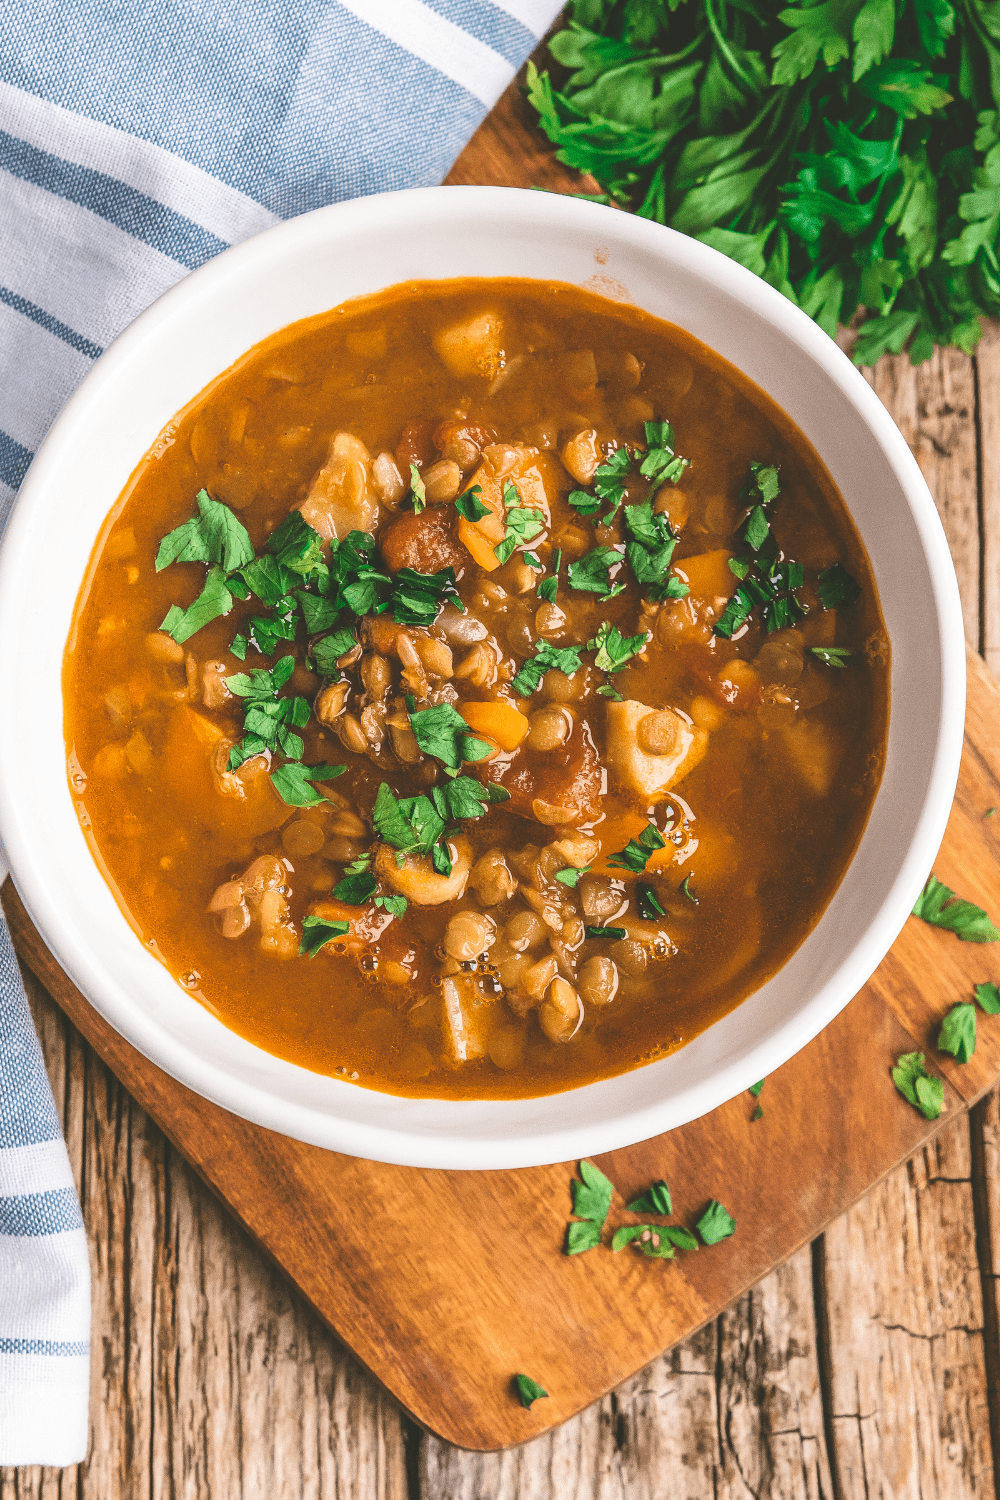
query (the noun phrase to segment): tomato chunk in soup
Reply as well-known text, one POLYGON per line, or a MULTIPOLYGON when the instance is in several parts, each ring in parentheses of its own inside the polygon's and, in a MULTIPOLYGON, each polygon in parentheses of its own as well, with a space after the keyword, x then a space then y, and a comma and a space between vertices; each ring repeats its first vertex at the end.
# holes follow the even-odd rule
POLYGON ((774 975, 817 922, 855 851, 881 777, 888 720, 889 646, 869 562, 845 504, 809 444, 767 395, 687 334, 638 310, 559 283, 472 280, 401 285, 283 330, 251 351, 176 418, 137 469, 105 525, 78 601, 65 663, 65 726, 74 797, 94 852, 133 924, 177 978, 245 1038, 306 1067, 397 1094, 474 1098, 541 1095, 635 1068, 681 1046, 774 975))

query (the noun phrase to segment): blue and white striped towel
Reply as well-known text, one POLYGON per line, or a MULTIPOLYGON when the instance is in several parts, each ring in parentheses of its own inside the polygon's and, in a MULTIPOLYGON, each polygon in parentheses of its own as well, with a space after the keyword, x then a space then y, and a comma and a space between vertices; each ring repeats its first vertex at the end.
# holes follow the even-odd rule
MULTIPOLYGON (((61 406, 109 342, 160 293, 217 253, 286 217, 351 197, 437 182, 558 12, 560 0, 196 0, 15 0, 0 13, 0 526, 41 438, 61 406)), ((85 1237, 64 1144, 7 934, 0 918, 0 1464, 68 1464, 83 1458, 87 1447, 89 1278, 85 1237)))

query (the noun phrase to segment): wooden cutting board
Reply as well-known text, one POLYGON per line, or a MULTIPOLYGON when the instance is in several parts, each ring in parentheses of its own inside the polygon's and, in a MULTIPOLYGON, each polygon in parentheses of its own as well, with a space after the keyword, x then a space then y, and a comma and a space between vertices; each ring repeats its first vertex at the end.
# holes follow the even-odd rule
MULTIPOLYGON (((561 1254, 576 1163, 495 1174, 425 1172, 370 1163, 305 1146, 244 1122, 189 1092, 139 1055, 97 1015, 44 948, 9 881, 1 894, 19 955, 147 1112, 340 1337, 420 1422, 457 1445, 486 1450, 523 1442, 574 1415, 713 1316, 819 1232, 936 1130, 895 1093, 888 1072, 899 1053, 921 1049, 945 1078, 945 1122, 968 1107, 1000 1077, 1000 1019, 980 1018, 978 1048, 964 1068, 933 1051, 939 1018, 977 982, 1000 979, 1000 951, 967 944, 912 919, 873 979, 826 1031, 766 1082, 762 1118, 752 1120, 756 1101, 744 1095, 679 1131, 597 1159, 619 1189, 609 1223, 621 1222, 624 1205, 659 1177, 670 1182, 677 1217, 692 1225, 712 1196, 726 1205, 739 1223, 733 1239, 667 1263, 602 1249, 571 1258, 561 1254), (528 1373, 551 1393, 526 1412, 511 1389, 515 1372, 528 1373)), ((1000 803, 1000 691, 978 657, 970 656, 966 748, 956 802, 935 871, 941 879, 1000 917, 1000 817, 984 820, 985 810, 1000 803)), ((510 89, 461 157, 447 180, 581 191, 581 180, 560 166, 533 127, 519 92, 510 89)))
MULTIPOLYGON (((971 1105, 1000 1076, 1000 1018, 980 1017, 978 1049, 965 1067, 935 1052, 932 1039, 941 1016, 977 982, 1000 979, 1000 950, 968 944, 912 918, 871 982, 823 1033, 765 1083, 762 1118, 752 1120, 756 1102, 745 1094, 683 1129, 597 1159, 619 1190, 608 1224, 622 1222, 624 1205, 660 1177, 670 1184, 678 1217, 690 1226, 713 1196, 738 1220, 734 1238, 667 1263, 601 1249, 570 1258, 561 1253, 575 1162, 519 1172, 475 1173, 419 1171, 366 1162, 303 1145, 247 1123, 190 1093, 142 1057, 98 1016, 45 949, 8 881, 2 896, 18 953, 147 1112, 346 1344, 424 1425, 460 1446, 487 1450, 515 1444, 567 1419, 715 1315, 841 1213, 937 1129, 897 1095, 888 1072, 899 1053, 921 1049, 945 1079, 945 1121, 971 1105), (524 1411, 511 1388, 515 1372, 531 1374, 551 1395, 524 1411)), ((1000 917, 1000 818, 983 818, 1000 800, 1000 687, 971 654, 965 753, 956 801, 935 870, 946 883, 1000 917)))

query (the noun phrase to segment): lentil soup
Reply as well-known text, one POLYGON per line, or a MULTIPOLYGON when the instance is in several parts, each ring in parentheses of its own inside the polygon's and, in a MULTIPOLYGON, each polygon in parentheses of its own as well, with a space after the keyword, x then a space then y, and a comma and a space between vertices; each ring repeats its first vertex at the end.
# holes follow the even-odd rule
POLYGON ((236 1032, 293 1063, 392 1093, 458 1098, 521 1097, 559 1091, 640 1066, 681 1046, 774 975, 821 917, 857 846, 881 778, 888 722, 889 645, 868 560, 845 505, 810 445, 763 391, 686 333, 639 310, 561 283, 475 280, 404 284, 285 329, 252 350, 177 416, 140 464, 103 528, 78 600, 63 672, 70 785, 91 848, 130 922, 176 978, 236 1032))

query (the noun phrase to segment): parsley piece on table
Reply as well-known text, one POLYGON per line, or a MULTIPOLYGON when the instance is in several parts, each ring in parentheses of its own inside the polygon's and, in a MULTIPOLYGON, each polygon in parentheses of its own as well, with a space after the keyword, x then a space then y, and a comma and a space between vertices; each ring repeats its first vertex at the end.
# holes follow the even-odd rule
POLYGON ((545 517, 540 510, 524 505, 519 492, 511 480, 507 480, 504 485, 503 496, 506 530, 504 539, 492 548, 500 564, 506 563, 519 545, 534 540, 545 527, 545 517))
POLYGON ((630 1243, 647 1258, 675 1259, 674 1245, 686 1250, 698 1248, 697 1242, 690 1232, 680 1226, 662 1226, 641 1224, 620 1227, 613 1236, 611 1250, 616 1253, 630 1243))
POLYGON ((758 1098, 761 1092, 767 1079, 763 1079, 751 1086, 748 1091, 753 1097, 758 1098))
POLYGON ((329 942, 348 933, 351 925, 345 921, 329 921, 317 915, 306 915, 303 919, 303 932, 298 951, 300 956, 314 956, 329 942))
POLYGON ((315 788, 311 783, 331 779, 345 772, 346 766, 333 766, 325 763, 309 766, 295 760, 290 760, 269 773, 272 785, 285 802, 292 806, 308 806, 319 805, 327 800, 315 788))
POLYGON ((699 897, 690 889, 691 874, 689 873, 681 883, 680 890, 684 895, 693 905, 700 905, 699 897))
POLYGON ((914 1052, 899 1057, 891 1072, 892 1079, 898 1091, 929 1120, 939 1119, 943 1104, 943 1079, 927 1073, 924 1053, 914 1052))
POLYGON ((159 628, 181 644, 213 620, 229 614, 233 605, 233 596, 228 587, 223 569, 214 564, 210 569, 200 595, 186 610, 176 605, 171 606, 159 628))
POLYGON ((993 1015, 1000 1014, 1000 990, 995 983, 986 983, 975 986, 974 990, 975 998, 986 1014, 993 1015))
POLYGON ((570 1222, 567 1227, 565 1254, 569 1255, 581 1253, 597 1246, 600 1242, 614 1192, 613 1184, 592 1162, 583 1159, 579 1164, 580 1180, 571 1180, 573 1212, 581 1222, 570 1222))
POLYGON ((855 580, 846 570, 841 563, 839 562, 819 572, 817 582, 817 595, 824 610, 832 609, 842 605, 850 605, 860 597, 862 590, 855 580))
POLYGON ((735 1220, 720 1202, 712 1200, 696 1226, 697 1232, 706 1246, 713 1245, 734 1234, 737 1226, 735 1220))
POLYGON ((419 514, 426 508, 426 493, 424 484, 416 464, 411 462, 410 467, 412 505, 414 513, 419 514))
POLYGON ((549 1393, 539 1384, 527 1375, 518 1373, 514 1378, 520 1400, 523 1407, 529 1410, 536 1399, 548 1398, 549 1393))
POLYGON ((623 582, 611 582, 610 573, 611 567, 618 567, 623 561, 623 554, 611 547, 597 546, 576 561, 570 563, 568 569, 568 580, 571 588, 596 594, 605 602, 623 592, 625 587, 623 582))
POLYGON ((848 658, 853 654, 848 648, 816 646, 808 648, 811 654, 824 664, 834 668, 845 669, 848 658))
POLYGON ((994 806, 987 809, 983 816, 984 820, 989 818, 993 816, 998 812, 998 808, 994 806))
POLYGON ((441 760, 446 767, 457 769, 465 762, 476 762, 492 754, 493 747, 472 734, 468 725, 451 703, 444 703, 409 714, 410 725, 422 752, 441 760))
POLYGON ((952 1054, 960 1064, 966 1064, 976 1049, 976 1020, 975 1005, 971 1003, 960 1003, 955 1005, 943 1019, 937 1043, 939 1049, 952 1054))
POLYGON ((913 914, 931 925, 954 932, 961 940, 982 943, 1000 941, 1000 934, 983 909, 959 897, 931 874, 913 909, 913 914))
POLYGON ((639 883, 636 888, 636 901, 640 917, 645 920, 654 921, 656 917, 666 915, 665 910, 660 904, 651 886, 644 883, 639 883))
POLYGON ((646 1193, 627 1205, 628 1211, 632 1213, 643 1214, 649 1213, 667 1216, 673 1214, 672 1199, 668 1185, 661 1179, 652 1184, 646 1193))
POLYGON ((490 508, 481 502, 480 498, 482 491, 480 485, 473 485, 456 499, 455 506, 457 513, 474 524, 490 512, 490 508))
POLYGON ((641 874, 653 853, 665 847, 665 840, 655 825, 649 823, 636 840, 631 838, 624 849, 608 856, 608 864, 641 874))
POLYGON ((624 638, 619 630, 605 621, 600 626, 594 639, 587 642, 587 650, 596 650, 595 666, 600 670, 614 673, 622 669, 633 657, 642 653, 645 649, 650 638, 646 631, 624 638))
POLYGON ((203 488, 196 497, 200 516, 189 520, 165 536, 159 545, 155 565, 158 572, 175 562, 203 562, 219 565, 227 574, 247 565, 254 560, 254 550, 248 532, 229 507, 213 500, 203 488))
POLYGON ((671 423, 664 421, 645 422, 645 434, 648 447, 640 465, 640 473, 657 486, 667 482, 677 483, 690 461, 675 455, 673 430, 671 423))
POLYGON ((589 871, 591 867, 588 865, 581 868, 567 867, 555 872, 554 879, 569 888, 576 888, 581 876, 589 871))
POLYGON ((539 597, 549 602, 556 602, 558 586, 558 576, 561 568, 562 554, 561 549, 556 549, 551 564, 551 574, 540 581, 536 591, 539 597))
POLYGON ((512 689, 520 697, 529 697, 536 691, 545 673, 551 669, 559 670, 569 677, 581 668, 580 647, 557 648, 546 642, 542 642, 537 649, 535 657, 523 663, 510 685, 512 689))

